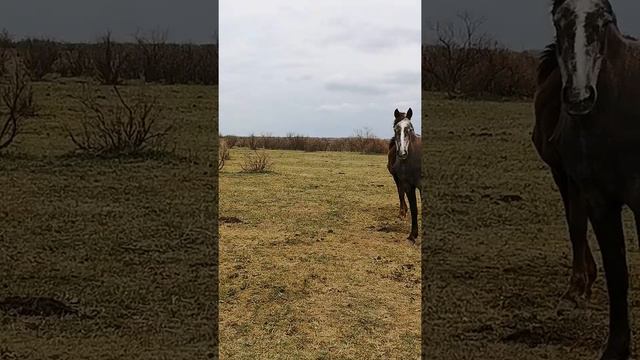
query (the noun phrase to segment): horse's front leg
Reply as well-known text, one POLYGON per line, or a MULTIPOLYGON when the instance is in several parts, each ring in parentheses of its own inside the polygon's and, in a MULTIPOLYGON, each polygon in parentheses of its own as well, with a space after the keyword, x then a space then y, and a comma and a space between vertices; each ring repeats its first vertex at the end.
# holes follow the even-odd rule
POLYGON ((411 185, 406 193, 409 201, 410 210, 411 214, 411 233, 407 239, 415 243, 418 236, 418 223, 417 219, 418 215, 417 203, 416 192, 416 188, 411 185))
POLYGON ((588 222, 587 205, 577 187, 569 182, 569 180, 563 172, 557 171, 553 171, 554 178, 559 188, 564 204, 565 212, 572 248, 573 257, 572 262, 572 273, 568 289, 563 295, 557 309, 559 314, 566 310, 572 310, 576 307, 582 309, 586 308, 591 296, 591 289, 597 275, 597 268, 590 249, 587 238, 587 228, 588 222))
POLYGON ((612 206, 606 209, 591 210, 589 216, 601 250, 609 298, 609 335, 606 347, 600 360, 627 360, 630 355, 630 330, 628 314, 628 272, 626 260, 624 237, 620 206, 612 206))
POLYGON ((405 201, 405 193, 396 175, 393 176, 396 186, 399 198, 400 210, 399 217, 401 218, 405 218, 408 211, 408 209, 407 205, 405 201))

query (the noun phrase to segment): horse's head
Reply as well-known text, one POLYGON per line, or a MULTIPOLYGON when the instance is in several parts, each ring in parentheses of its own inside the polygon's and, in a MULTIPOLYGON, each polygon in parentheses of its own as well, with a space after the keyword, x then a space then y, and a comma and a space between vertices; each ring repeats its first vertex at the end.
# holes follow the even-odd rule
POLYGON ((608 0, 555 0, 553 4, 552 16, 554 25, 556 29, 557 57, 563 83, 562 100, 569 114, 576 115, 586 115, 592 111, 597 101, 597 85, 602 63, 607 47, 607 34, 610 26, 616 26, 616 17, 608 0))
POLYGON ((412 110, 410 107, 406 113, 400 113, 397 108, 394 113, 395 118, 394 123, 394 136, 396 152, 399 159, 403 160, 408 157, 411 140, 414 135, 414 129, 411 122, 412 110))

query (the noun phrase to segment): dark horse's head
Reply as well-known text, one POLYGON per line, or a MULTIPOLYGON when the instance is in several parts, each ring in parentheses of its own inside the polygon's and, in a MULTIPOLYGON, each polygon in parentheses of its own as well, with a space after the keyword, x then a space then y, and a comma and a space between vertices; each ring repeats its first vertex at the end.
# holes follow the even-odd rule
POLYGON ((406 113, 401 113, 397 108, 394 113, 395 118, 394 123, 394 130, 395 134, 394 137, 396 152, 399 159, 403 160, 407 158, 409 153, 411 141, 415 135, 411 120, 412 114, 412 110, 410 107, 406 113))
POLYGON ((562 78, 563 87, 562 92, 562 101, 570 115, 586 115, 592 111, 598 98, 597 85, 602 63, 607 49, 607 35, 611 25, 616 25, 616 17, 608 0, 554 0, 552 12, 553 20, 556 31, 556 54, 562 78))

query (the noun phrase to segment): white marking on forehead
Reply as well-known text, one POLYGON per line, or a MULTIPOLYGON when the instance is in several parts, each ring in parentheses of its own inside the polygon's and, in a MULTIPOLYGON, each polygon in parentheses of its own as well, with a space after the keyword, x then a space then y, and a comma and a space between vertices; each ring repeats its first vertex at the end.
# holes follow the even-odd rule
POLYGON ((396 126, 400 127, 400 142, 399 149, 401 154, 406 154, 408 151, 409 142, 407 141, 407 137, 405 133, 405 129, 411 126, 411 121, 406 118, 398 122, 396 126))
POLYGON ((398 122, 396 126, 400 126, 402 130, 403 129, 406 127, 411 125, 411 123, 409 119, 406 118, 398 122))
POLYGON ((589 83, 590 74, 588 74, 594 55, 588 47, 587 41, 586 26, 587 15, 596 9, 599 1, 595 0, 571 0, 566 3, 572 10, 575 14, 576 18, 576 23, 574 47, 575 63, 575 72, 573 76, 574 86, 579 90, 582 97, 587 97, 588 94, 586 89, 589 83))

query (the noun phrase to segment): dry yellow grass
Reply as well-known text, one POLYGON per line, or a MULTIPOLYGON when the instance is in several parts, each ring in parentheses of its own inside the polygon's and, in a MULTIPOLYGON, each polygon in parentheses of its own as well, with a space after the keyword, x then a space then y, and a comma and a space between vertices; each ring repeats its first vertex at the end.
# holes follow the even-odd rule
POLYGON ((268 151, 274 163, 273 173, 263 174, 241 173, 240 164, 247 149, 232 148, 230 160, 220 175, 220 341, 221 359, 414 359, 420 356, 420 248, 407 242, 409 220, 397 220, 398 202, 394 182, 387 172, 385 156, 344 153, 309 153, 290 151, 268 151))
MULTIPOLYGON (((216 204, 215 151, 217 88, 201 86, 151 86, 148 91, 158 96, 163 110, 162 123, 175 122, 177 129, 171 141, 176 143, 175 154, 105 160, 69 155, 74 147, 63 128, 64 123, 74 126, 80 116, 80 107, 73 97, 80 94, 81 87, 72 81, 35 84, 35 95, 40 105, 39 116, 29 121, 13 146, 0 159, 0 300, 10 296, 40 296, 57 298, 90 317, 22 317, 0 311, 0 359, 205 359, 212 356, 215 333, 214 307, 216 294, 214 259, 216 204)), ((122 88, 127 93, 137 90, 132 86, 122 88)), ((109 88, 101 87, 107 97, 109 88)))

